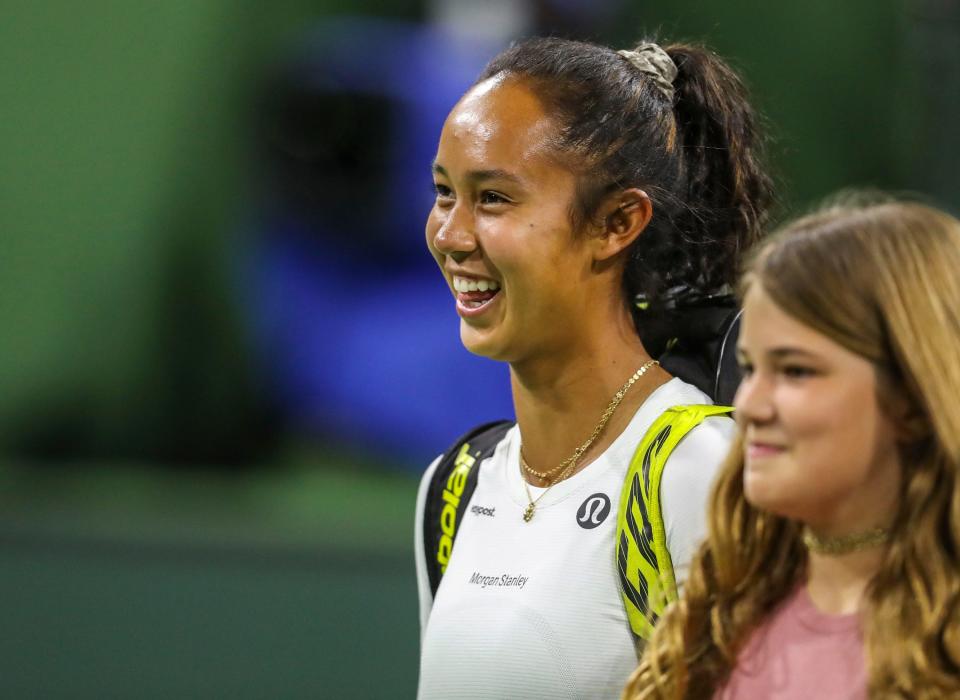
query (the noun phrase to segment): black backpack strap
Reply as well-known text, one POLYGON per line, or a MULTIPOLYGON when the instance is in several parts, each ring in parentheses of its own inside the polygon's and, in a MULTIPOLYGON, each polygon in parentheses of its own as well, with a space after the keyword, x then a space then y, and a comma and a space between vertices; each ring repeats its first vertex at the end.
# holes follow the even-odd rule
POLYGON ((716 404, 730 405, 741 378, 736 359, 736 347, 741 312, 732 296, 719 295, 692 302, 677 313, 674 325, 678 337, 658 359, 665 370, 685 381, 694 385, 713 399, 716 404))
POLYGON ((462 437, 442 455, 427 489, 423 518, 424 551, 431 592, 435 595, 451 554, 457 531, 476 486, 479 470, 473 467, 491 455, 508 430, 515 424, 510 421, 498 421, 479 426, 462 437))

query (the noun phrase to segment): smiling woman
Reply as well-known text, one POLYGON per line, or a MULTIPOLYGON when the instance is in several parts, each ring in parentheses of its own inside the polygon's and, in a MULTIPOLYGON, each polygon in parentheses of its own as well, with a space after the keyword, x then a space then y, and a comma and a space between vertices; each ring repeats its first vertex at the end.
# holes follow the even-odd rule
MULTIPOLYGON (((427 243, 456 293, 457 310, 462 319, 461 338, 468 350, 494 359, 516 363, 531 359, 530 354, 554 355, 565 348, 571 328, 580 328, 599 315, 587 302, 597 298, 596 288, 608 291, 613 270, 606 275, 596 274, 593 247, 607 246, 605 260, 615 255, 638 234, 644 221, 634 224, 625 236, 574 236, 570 213, 578 179, 573 171, 557 166, 550 149, 556 127, 540 99, 526 83, 500 75, 483 82, 464 97, 448 119, 441 138, 434 168, 437 198, 426 227, 427 243), (489 292, 491 283, 498 291, 489 292)), ((634 193, 642 208, 641 216, 650 219, 650 200, 634 193)), ((621 319, 629 321, 629 314, 620 313, 621 319)))
POLYGON ((705 497, 735 429, 726 409, 712 406, 710 397, 659 367, 661 312, 681 298, 718 293, 734 280, 740 255, 759 236, 771 185, 759 162, 760 138, 740 80, 717 56, 696 46, 644 43, 629 52, 556 38, 522 41, 495 58, 445 120, 433 166, 436 200, 426 223, 426 242, 451 290, 463 344, 475 354, 509 363, 517 424, 475 432, 427 469, 418 497, 416 545, 422 628, 420 698, 612 697, 636 663, 636 642, 645 639, 665 600, 671 598, 704 531, 705 497), (525 582, 522 586, 476 585, 488 577, 525 582))
POLYGON ((836 207, 797 221, 764 247, 746 275, 744 313, 739 352, 745 375, 735 402, 741 438, 722 471, 712 498, 708 540, 697 554, 681 600, 666 611, 624 698, 775 698, 786 700, 816 697, 960 698, 960 413, 956 402, 960 381, 960 221, 923 205, 890 202, 836 207))

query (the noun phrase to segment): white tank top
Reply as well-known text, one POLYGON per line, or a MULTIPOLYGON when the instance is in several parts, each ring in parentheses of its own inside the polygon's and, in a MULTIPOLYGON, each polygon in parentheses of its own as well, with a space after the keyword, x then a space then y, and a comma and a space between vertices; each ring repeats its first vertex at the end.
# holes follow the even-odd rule
MULTIPOLYGON (((637 445, 653 421, 671 405, 711 403, 705 394, 676 378, 658 388, 644 403, 624 431, 602 455, 577 474, 544 492, 531 522, 521 520, 528 502, 519 468, 520 431, 515 425, 479 469, 477 486, 458 532, 452 555, 434 601, 431 595, 424 562, 422 527, 425 487, 437 464, 436 460, 425 474, 418 497, 416 546, 422 641, 419 698, 423 700, 462 698, 617 698, 638 659, 620 595, 614 548, 618 501, 626 471, 637 445)), ((708 418, 687 435, 668 460, 661 485, 662 508, 668 544, 678 581, 683 580, 691 557, 705 530, 706 500, 716 472, 731 443, 735 428, 729 417, 708 418)), ((534 498, 543 491, 530 487, 534 498)))

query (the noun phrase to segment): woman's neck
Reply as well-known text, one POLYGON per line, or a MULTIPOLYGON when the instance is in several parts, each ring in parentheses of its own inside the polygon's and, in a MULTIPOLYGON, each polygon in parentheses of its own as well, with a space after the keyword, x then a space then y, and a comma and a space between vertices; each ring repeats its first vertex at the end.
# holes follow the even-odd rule
MULTIPOLYGON (((593 339, 592 347, 581 347, 567 353, 554 352, 541 358, 511 365, 511 379, 515 409, 523 442, 523 455, 530 466, 537 471, 551 472, 591 435, 612 398, 634 372, 651 359, 634 332, 630 338, 593 339)), ((651 392, 671 377, 657 366, 652 366, 627 392, 601 434, 579 461, 571 475, 600 455, 626 427, 637 409, 651 392)), ((532 484, 543 486, 551 482, 527 476, 532 484)))

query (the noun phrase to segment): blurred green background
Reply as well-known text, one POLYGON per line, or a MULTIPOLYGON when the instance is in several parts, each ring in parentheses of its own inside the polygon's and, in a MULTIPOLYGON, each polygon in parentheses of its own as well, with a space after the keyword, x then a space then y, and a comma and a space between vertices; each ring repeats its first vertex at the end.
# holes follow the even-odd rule
MULTIPOLYGON (((280 421, 265 399, 231 283, 231 253, 248 245, 235 221, 251 183, 244 131, 249 99, 263 73, 299 35, 326 17, 346 13, 428 21, 442 3, 179 0, 157 3, 0 0, 0 512, 0 694, 10 698, 193 697, 373 698, 413 697, 416 686, 418 630, 412 558, 412 516, 417 479, 383 455, 354 445, 312 439, 280 421)), ((923 193, 956 212, 960 204, 960 8, 945 0, 774 3, 673 1, 616 3, 588 37, 625 47, 645 31, 706 41, 743 71, 775 137, 770 151, 781 180, 781 218, 844 186, 870 186, 923 193)))

